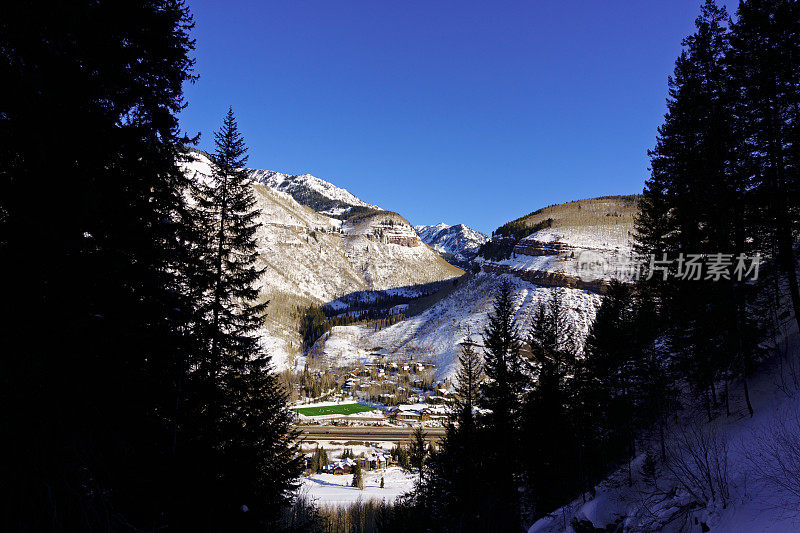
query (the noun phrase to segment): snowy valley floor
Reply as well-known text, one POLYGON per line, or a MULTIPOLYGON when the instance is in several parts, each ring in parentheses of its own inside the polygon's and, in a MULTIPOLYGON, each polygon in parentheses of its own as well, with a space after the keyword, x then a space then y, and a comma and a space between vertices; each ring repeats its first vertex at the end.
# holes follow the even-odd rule
POLYGON ((364 485, 363 490, 351 486, 353 474, 338 475, 321 473, 301 478, 301 485, 298 490, 298 494, 306 497, 318 506, 340 506, 368 500, 383 500, 390 502, 413 488, 415 476, 399 467, 390 467, 383 470, 368 471, 363 473, 364 485), (384 489, 380 488, 381 477, 384 477, 384 489))

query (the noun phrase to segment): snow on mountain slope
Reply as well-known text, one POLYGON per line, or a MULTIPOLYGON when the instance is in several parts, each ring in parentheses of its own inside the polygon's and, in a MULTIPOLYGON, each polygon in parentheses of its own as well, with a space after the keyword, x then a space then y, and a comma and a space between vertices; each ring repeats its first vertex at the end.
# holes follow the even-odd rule
POLYGON ((436 234, 441 231, 448 229, 453 226, 443 223, 432 225, 415 225, 414 228, 418 233, 423 241, 430 245, 433 240, 436 234))
MULTIPOLYGON (((636 206, 635 197, 605 197, 547 207, 499 228, 493 237, 500 240, 500 251, 506 250, 509 257, 479 257, 474 260, 483 268, 480 274, 459 279, 457 287, 419 314, 377 332, 359 326, 335 327, 324 341, 323 350, 334 363, 351 363, 355 360, 369 360, 377 350, 399 357, 425 357, 436 363, 439 378, 450 377, 455 373, 459 345, 469 334, 479 343, 491 309, 495 290, 503 277, 512 280, 518 307, 517 318, 521 334, 527 332, 534 309, 557 290, 569 308, 570 320, 576 327, 579 342, 585 340, 606 286, 605 281, 614 275, 610 268, 628 261, 636 206)), ((447 239, 451 227, 444 224, 415 227, 423 240, 434 241, 440 233, 447 239)))
POLYGON ((453 263, 459 266, 466 266, 476 256, 481 245, 489 239, 486 235, 474 230, 463 224, 451 226, 443 223, 433 225, 418 225, 414 227, 419 234, 422 241, 429 245, 453 263))
POLYGON ((481 335, 487 322, 487 317, 493 306, 493 297, 503 277, 511 281, 517 308, 516 317, 521 333, 528 331, 534 311, 542 301, 550 298, 553 290, 559 291, 569 310, 570 320, 582 334, 579 341, 587 334, 600 301, 600 296, 583 290, 541 287, 512 276, 502 276, 485 273, 459 278, 457 288, 425 311, 377 332, 365 326, 335 326, 324 341, 324 353, 333 364, 345 364, 360 360, 368 362, 377 349, 401 358, 415 358, 426 357, 436 364, 438 378, 452 377, 457 369, 457 357, 460 344, 470 335, 478 344, 482 343, 481 335))
POLYGON ((268 170, 248 169, 249 174, 254 180, 276 190, 287 193, 293 197, 298 203, 310 207, 320 213, 332 216, 341 216, 353 212, 355 207, 371 210, 381 210, 378 206, 366 203, 344 189, 309 174, 297 175, 290 175, 268 170))
MULTIPOLYGON (((262 297, 270 301, 263 339, 279 368, 290 364, 298 353, 300 342, 297 329, 297 308, 312 304, 323 304, 357 291, 388 289, 438 281, 460 276, 463 272, 449 264, 425 245, 408 222, 396 213, 369 210, 343 220, 325 215, 299 203, 291 195, 260 182, 253 183, 261 224, 257 237, 261 265, 265 270, 261 283, 262 297)), ((184 170, 196 179, 206 179, 210 172, 209 160, 201 152, 192 152, 192 161, 183 164, 184 170)))
POLYGON ((500 227, 477 260, 485 271, 508 272, 541 285, 574 287, 603 292, 607 281, 613 278, 630 279, 635 269, 632 255, 633 223, 638 210, 636 196, 614 196, 576 201, 544 208, 500 227))

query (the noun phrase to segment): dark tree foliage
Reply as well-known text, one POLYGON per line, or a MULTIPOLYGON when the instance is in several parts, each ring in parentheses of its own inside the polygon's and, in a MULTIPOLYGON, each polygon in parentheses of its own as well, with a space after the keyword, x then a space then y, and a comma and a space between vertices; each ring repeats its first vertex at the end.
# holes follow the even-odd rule
POLYGON ((513 531, 519 528, 519 470, 517 466, 520 440, 519 429, 523 390, 528 380, 523 371, 523 362, 520 352, 521 344, 515 318, 515 308, 511 283, 504 277, 495 295, 494 306, 483 334, 485 350, 484 357, 484 371, 487 379, 483 385, 480 403, 480 407, 490 410, 490 414, 485 415, 485 425, 491 429, 491 439, 484 439, 484 452, 487 462, 494 465, 486 474, 486 493, 490 495, 487 512, 495 516, 501 529, 513 531))
POLYGON ((410 465, 416 469, 417 469, 420 480, 422 479, 425 467, 426 460, 428 456, 428 447, 426 439, 426 435, 422 427, 418 426, 414 431, 412 440, 409 446, 409 451, 408 453, 410 465))
POLYGON ((633 454, 634 424, 634 391, 639 355, 634 344, 635 328, 632 287, 618 282, 612 282, 598 312, 586 342, 586 359, 584 364, 588 391, 597 403, 596 424, 599 428, 606 462, 613 462, 633 454))
POLYGON ((264 306, 251 305, 255 280, 252 201, 236 187, 237 150, 242 147, 230 127, 220 135, 214 181, 229 178, 226 216, 220 218, 210 185, 197 205, 185 201, 192 185, 177 164, 189 156, 175 116, 183 107, 182 86, 192 78, 192 18, 181 0, 12 3, 0 21, 0 71, 3 81, 0 120, 0 247, 5 278, 12 281, 3 301, 7 346, 20 346, 2 360, 2 427, 12 450, 0 473, 13 483, 3 501, 3 530, 76 530, 205 529, 258 527, 285 498, 297 469, 283 396, 255 339, 264 306), (243 518, 242 504, 253 510, 243 518))
POLYGON ((513 237, 495 236, 480 246, 478 255, 486 259, 498 261, 510 258, 517 242, 513 237))
MULTIPOLYGON (((514 247, 519 241, 535 232, 552 227, 553 219, 549 218, 534 224, 528 225, 524 218, 507 223, 500 227, 493 233, 492 238, 481 246, 478 253, 482 257, 492 260, 502 260, 511 257, 514 247)), ((540 210, 531 214, 527 217, 537 214, 540 210)))
POLYGON ((303 344, 303 350, 307 350, 312 347, 317 340, 334 326, 328 322, 321 306, 311 305, 303 310, 300 318, 299 331, 303 344))
MULTIPOLYGON (((742 106, 739 101, 740 90, 733 83, 729 58, 732 53, 725 9, 707 1, 696 21, 696 32, 684 40, 685 49, 677 60, 674 75, 669 82, 668 112, 659 131, 656 147, 650 152, 652 174, 646 185, 636 226, 637 251, 660 259, 665 252, 673 259, 691 254, 732 254, 732 262, 740 253, 752 254, 763 218, 753 206, 751 167, 742 149, 746 144, 741 125, 742 106)), ((720 398, 716 385, 717 381, 746 376, 746 362, 753 359, 753 336, 756 331, 745 307, 745 285, 733 279, 708 279, 705 273, 701 279, 675 279, 688 270, 683 266, 672 271, 670 280, 664 281, 661 272, 653 272, 653 279, 642 281, 642 290, 654 295, 668 339, 681 371, 699 395, 704 396, 709 419, 720 398)))
POLYGON ((744 211, 756 217, 756 227, 748 227, 747 234, 740 237, 754 239, 761 252, 775 258, 785 274, 795 318, 800 327, 800 290, 797 279, 795 243, 800 229, 800 143, 800 64, 797 59, 800 52, 800 4, 790 0, 752 0, 739 3, 737 18, 731 29, 728 63, 736 99, 737 128, 741 140, 736 154, 739 171, 749 184, 744 211))
POLYGON ((552 511, 574 488, 577 467, 574 432, 568 414, 575 364, 575 345, 565 306, 562 301, 560 290, 554 289, 549 300, 540 303, 534 315, 529 334, 528 342, 531 353, 535 383, 525 396, 523 427, 525 441, 531 449, 525 455, 526 461, 524 467, 526 478, 528 505, 535 516, 552 511))
POLYGON ((483 377, 481 358, 475 349, 473 340, 469 338, 462 344, 456 381, 457 400, 450 413, 445 436, 439 441, 437 450, 430 455, 425 472, 415 490, 415 504, 429 519, 427 527, 436 531, 481 531, 490 530, 492 526, 494 498, 483 489, 487 480, 485 441, 491 439, 491 427, 483 424, 483 418, 477 415, 477 406, 480 401, 480 387, 483 377))
POLYGON ((528 217, 523 217, 523 219, 519 219, 505 224, 497 229, 493 234, 493 236, 513 237, 517 242, 531 234, 544 229, 552 227, 553 222, 553 218, 548 218, 537 223, 533 224, 528 224, 524 219, 528 217))
POLYGON ((323 447, 317 447, 312 455, 311 461, 309 467, 310 473, 316 473, 322 470, 326 466, 330 463, 327 453, 323 447))
POLYGON ((503 280, 495 296, 494 308, 483 336, 485 352, 482 363, 471 337, 462 345, 456 384, 457 400, 451 412, 445 435, 437 449, 430 454, 413 495, 405 502, 429 518, 424 528, 436 531, 515 531, 520 528, 520 504, 519 495, 520 477, 519 462, 515 455, 519 452, 522 391, 529 380, 524 373, 516 324, 512 287, 508 280, 503 280))
POLYGON ((233 114, 229 109, 219 131, 215 133, 216 152, 212 155, 213 173, 209 180, 196 182, 194 189, 195 206, 193 214, 204 238, 195 243, 201 261, 193 280, 198 291, 192 335, 197 347, 188 378, 191 397, 185 420, 186 426, 196 428, 199 440, 187 442, 187 470, 198 460, 203 459, 206 466, 200 473, 201 483, 192 484, 203 492, 186 489, 187 511, 181 518, 203 524, 217 523, 220 527, 244 506, 248 509, 245 517, 236 517, 239 522, 255 524, 267 520, 290 498, 294 480, 302 467, 291 428, 291 416, 286 407, 285 393, 272 371, 271 360, 260 345, 258 334, 262 326, 268 301, 257 302, 258 291, 255 285, 261 275, 256 240, 258 211, 251 183, 245 171, 246 148, 233 114), (206 514, 193 507, 197 501, 205 502, 206 514))
POLYGON ((512 284, 504 277, 495 295, 493 311, 489 315, 487 325, 483 335, 485 349, 484 360, 484 371, 488 380, 484 384, 481 399, 482 406, 492 410, 491 417, 498 428, 502 428, 510 433, 510 429, 518 419, 520 410, 522 388, 527 380, 523 372, 523 362, 520 352, 521 344, 515 318, 516 311, 513 299, 512 284))
POLYGON ((402 468, 406 470, 410 469, 410 466, 407 447, 399 445, 396 446, 391 449, 391 455, 394 461, 402 468))
POLYGON ((353 477, 351 485, 362 490, 363 490, 364 486, 361 464, 357 462, 354 467, 353 473, 353 477))
POLYGON ((475 409, 480 400, 480 388, 484 375, 481 357, 475 350, 475 344, 471 337, 468 337, 461 346, 458 362, 458 368, 455 379, 456 383, 455 389, 456 397, 454 408, 455 415, 459 425, 469 431, 473 429, 475 424, 475 409))
POLYGON ((6 289, 3 300, 2 427, 9 450, 0 475, 12 483, 3 497, 2 530, 85 530, 159 527, 174 487, 172 465, 175 404, 180 355, 186 349, 180 332, 188 320, 180 266, 188 254, 182 243, 185 178, 175 165, 181 154, 177 114, 183 108, 182 85, 192 79, 192 19, 183 3, 177 0, 121 1, 84 2, 12 2, 4 6, 0 26, 0 249, 6 289))
MULTIPOLYGON (((583 438, 587 448, 582 454, 591 457, 592 467, 587 475, 595 483, 606 469, 636 455, 636 437, 656 423, 662 428, 668 413, 674 411, 674 377, 671 373, 670 359, 657 346, 658 333, 656 317, 652 311, 652 303, 646 294, 637 293, 633 286, 612 281, 598 312, 585 344, 585 356, 580 365, 579 375, 583 378, 576 390, 585 413, 580 415, 592 417, 591 433, 583 438)), ((660 435, 663 447, 663 430, 660 435)))

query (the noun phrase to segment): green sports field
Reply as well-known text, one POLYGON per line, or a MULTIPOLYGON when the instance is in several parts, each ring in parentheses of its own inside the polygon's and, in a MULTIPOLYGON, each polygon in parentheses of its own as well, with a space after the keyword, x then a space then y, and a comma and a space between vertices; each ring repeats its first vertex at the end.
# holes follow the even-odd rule
POLYGON ((337 414, 344 415, 348 415, 361 412, 371 411, 375 409, 375 408, 354 403, 352 404, 345 404, 325 406, 301 408, 293 408, 292 410, 306 416, 315 416, 337 414))

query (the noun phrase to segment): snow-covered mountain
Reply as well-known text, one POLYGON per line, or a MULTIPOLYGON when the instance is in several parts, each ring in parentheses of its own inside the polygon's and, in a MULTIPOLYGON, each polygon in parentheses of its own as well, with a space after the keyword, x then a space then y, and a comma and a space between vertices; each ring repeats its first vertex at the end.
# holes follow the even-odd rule
POLYGON ((423 242, 429 245, 441 254, 452 263, 463 268, 467 266, 477 254, 481 245, 487 241, 489 237, 463 224, 451 225, 441 223, 434 225, 420 225, 414 226, 423 242))
MULTIPOLYGON (((410 223, 399 214, 380 210, 359 200, 348 192, 320 180, 308 178, 295 181, 295 193, 302 189, 298 184, 310 184, 308 190, 327 194, 326 213, 322 213, 298 202, 292 195, 279 189, 287 187, 287 180, 279 181, 277 174, 264 171, 250 171, 260 215, 261 228, 257 236, 261 265, 265 270, 261 283, 261 297, 270 301, 263 339, 277 367, 290 366, 299 352, 300 341, 297 326, 297 309, 312 304, 324 304, 358 291, 381 290, 427 284, 460 276, 464 272, 451 265, 422 242, 410 223), (355 214, 345 217, 343 209, 354 210, 355 214), (327 215, 332 209, 339 209, 336 217, 327 215)), ((192 151, 192 161, 183 164, 183 169, 197 180, 211 174, 210 161, 202 152, 192 151)))
POLYGON ((505 224, 495 231, 492 238, 482 249, 476 261, 484 271, 498 273, 505 272, 543 286, 573 287, 603 293, 608 280, 614 278, 629 279, 636 269, 632 257, 632 240, 634 232, 634 219, 638 209, 637 196, 609 196, 571 202, 547 207, 505 224))
MULTIPOLYGON (((576 269, 587 253, 601 264, 610 264, 627 253, 636 199, 626 197, 586 200, 543 209, 510 223, 515 232, 507 238, 501 226, 484 248, 501 252, 474 259, 482 271, 456 280, 463 273, 433 250, 441 248, 445 254, 478 248, 485 237, 462 225, 413 228, 403 216, 366 204, 348 192, 311 176, 288 176, 273 172, 250 170, 263 225, 257 237, 263 266, 262 297, 270 301, 263 339, 278 366, 290 367, 300 360, 297 309, 313 303, 347 307, 347 296, 367 291, 397 291, 402 288, 453 279, 452 283, 433 286, 439 293, 419 292, 428 295, 418 304, 411 305, 406 319, 377 331, 370 327, 356 325, 335 327, 317 346, 335 363, 342 360, 369 359, 376 350, 400 356, 418 354, 434 358, 441 378, 453 375, 460 343, 469 335, 479 336, 484 328, 496 288, 502 278, 513 281, 520 329, 526 331, 535 308, 556 289, 569 304, 571 320, 580 332, 587 333, 605 286, 605 273, 584 280, 576 269), (421 235, 434 244, 425 246, 421 235)), ((185 169, 199 178, 210 173, 209 160, 197 152, 185 169)))
MULTIPOLYGON (((579 334, 578 343, 585 338, 599 306, 606 279, 612 275, 610 268, 627 257, 630 250, 629 240, 636 207, 635 197, 614 197, 586 200, 548 207, 516 220, 498 229, 486 257, 477 257, 475 261, 482 271, 459 279, 447 290, 442 290, 428 308, 380 331, 357 325, 333 328, 324 342, 324 352, 334 364, 339 361, 368 360, 377 350, 398 357, 433 357, 440 378, 451 377, 455 373, 460 344, 470 335, 479 345, 499 282, 505 278, 512 283, 519 331, 527 331, 536 308, 557 290, 568 308, 568 318, 579 334)), ((416 230, 422 234, 433 235, 448 228, 445 224, 416 230)))
POLYGON ((273 189, 289 194, 299 203, 309 207, 322 214, 337 217, 370 210, 382 210, 378 206, 366 203, 348 191, 309 174, 297 175, 291 175, 269 170, 247 169, 251 177, 257 182, 262 183, 273 189))
POLYGON ((568 308, 569 319, 583 338, 587 334, 601 300, 599 294, 577 289, 543 287, 511 275, 483 272, 476 274, 469 274, 455 281, 450 290, 442 290, 442 298, 422 312, 378 331, 363 325, 335 326, 324 341, 323 349, 332 364, 350 363, 355 360, 368 361, 379 351, 400 359, 412 358, 416 360, 427 358, 436 365, 438 378, 454 377, 457 367, 457 358, 461 345, 469 336, 480 346, 482 342, 482 334, 493 306, 494 296, 503 278, 510 280, 513 289, 517 323, 522 332, 528 331, 534 312, 540 304, 550 298, 553 291, 559 291, 568 308))

